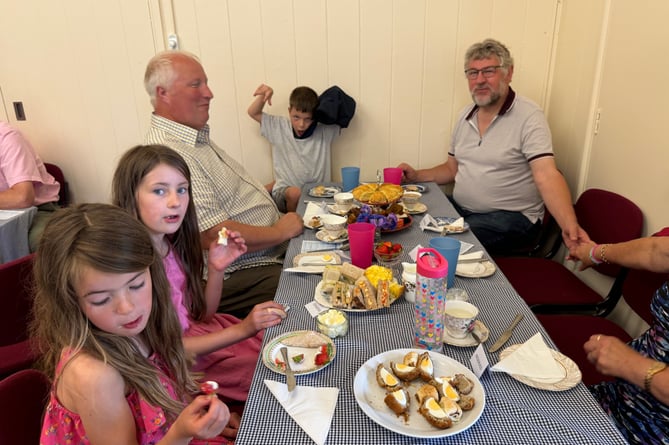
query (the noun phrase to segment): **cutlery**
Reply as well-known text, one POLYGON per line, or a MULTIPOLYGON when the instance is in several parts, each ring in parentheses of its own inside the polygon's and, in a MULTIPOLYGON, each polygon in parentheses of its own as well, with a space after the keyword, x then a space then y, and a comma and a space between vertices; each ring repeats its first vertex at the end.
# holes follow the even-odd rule
POLYGON ((479 337, 475 330, 475 322, 473 322, 469 325, 468 330, 469 334, 470 333, 477 343, 478 344, 479 344, 483 343, 482 339, 479 337))
POLYGON ((491 353, 495 352, 499 349, 508 341, 512 334, 514 329, 519 322, 523 319, 524 315, 520 313, 516 315, 516 316, 509 326, 501 335, 495 343, 489 347, 488 351, 491 353))
POLYGON ((286 381, 289 392, 294 390, 296 385, 296 379, 293 371, 291 367, 286 347, 280 347, 280 351, 284 360, 285 366, 286 381))
POLYGON ((460 259, 458 259, 458 264, 472 263, 476 263, 490 261, 490 259, 486 257, 482 257, 480 258, 460 259))

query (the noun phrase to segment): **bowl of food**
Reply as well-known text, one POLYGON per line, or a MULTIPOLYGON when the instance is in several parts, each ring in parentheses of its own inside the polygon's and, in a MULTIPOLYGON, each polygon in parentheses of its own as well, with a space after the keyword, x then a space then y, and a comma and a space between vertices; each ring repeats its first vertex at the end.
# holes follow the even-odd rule
POLYGON ((398 243, 393 243, 389 241, 375 243, 374 251, 374 255, 377 261, 381 265, 386 266, 390 266, 398 263, 400 259, 403 249, 402 245, 398 243))

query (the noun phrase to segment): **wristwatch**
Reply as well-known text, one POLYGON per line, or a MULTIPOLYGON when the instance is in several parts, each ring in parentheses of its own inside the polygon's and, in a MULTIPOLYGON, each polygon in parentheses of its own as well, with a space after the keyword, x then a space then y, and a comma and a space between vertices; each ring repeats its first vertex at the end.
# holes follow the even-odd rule
POLYGON ((662 362, 657 361, 651 365, 648 369, 645 376, 644 381, 644 387, 645 391, 650 392, 651 390, 651 383, 655 375, 667 368, 667 364, 662 362))

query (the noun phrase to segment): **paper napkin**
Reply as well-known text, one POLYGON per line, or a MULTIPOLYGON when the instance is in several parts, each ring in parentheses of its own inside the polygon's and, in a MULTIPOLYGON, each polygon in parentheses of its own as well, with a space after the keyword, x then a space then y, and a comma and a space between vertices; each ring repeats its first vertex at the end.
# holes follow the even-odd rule
POLYGON ((463 250, 461 246, 461 252, 458 259, 461 260, 467 260, 482 259, 483 257, 483 251, 478 251, 467 253, 463 253, 463 250))
POLYGON ((464 228, 464 219, 465 218, 461 217, 457 219, 450 224, 451 227, 460 228, 464 228))
POLYGON ((339 388, 323 387, 296 386, 295 390, 288 392, 287 384, 265 379, 264 383, 283 407, 302 429, 319 445, 324 445, 329 431, 339 392, 339 388))
POLYGON ((304 223, 306 224, 310 221, 313 216, 326 214, 328 213, 325 207, 325 202, 320 203, 308 202, 303 218, 304 223))
POLYGON ((553 356, 552 352, 545 343, 540 333, 537 333, 514 351, 491 368, 492 371, 503 372, 516 375, 521 375, 533 379, 549 383, 560 381, 566 376, 566 371, 563 366, 558 363, 553 356))

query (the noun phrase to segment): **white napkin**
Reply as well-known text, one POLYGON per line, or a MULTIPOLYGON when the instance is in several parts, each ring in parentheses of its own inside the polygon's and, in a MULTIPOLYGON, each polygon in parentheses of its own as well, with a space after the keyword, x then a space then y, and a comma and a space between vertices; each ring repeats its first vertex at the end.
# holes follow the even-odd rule
POLYGON ((464 228, 464 219, 462 216, 451 223, 450 226, 458 228, 464 228))
POLYGON ((325 207, 326 203, 324 201, 320 203, 308 202, 303 218, 304 223, 306 224, 310 221, 313 216, 327 214, 328 212, 325 207))
POLYGON ((326 441, 338 396, 339 388, 298 386, 291 392, 287 391, 287 384, 265 379, 264 383, 283 407, 302 429, 319 445, 323 445, 326 441))
POLYGON ((566 375, 566 371, 563 366, 558 363, 553 356, 552 352, 545 343, 540 333, 537 333, 518 348, 512 353, 491 367, 491 371, 504 372, 511 374, 524 376, 547 383, 553 383, 562 380, 566 375))
POLYGON ((483 257, 483 251, 478 251, 467 253, 463 253, 462 246, 458 260, 465 260, 482 259, 483 257))

